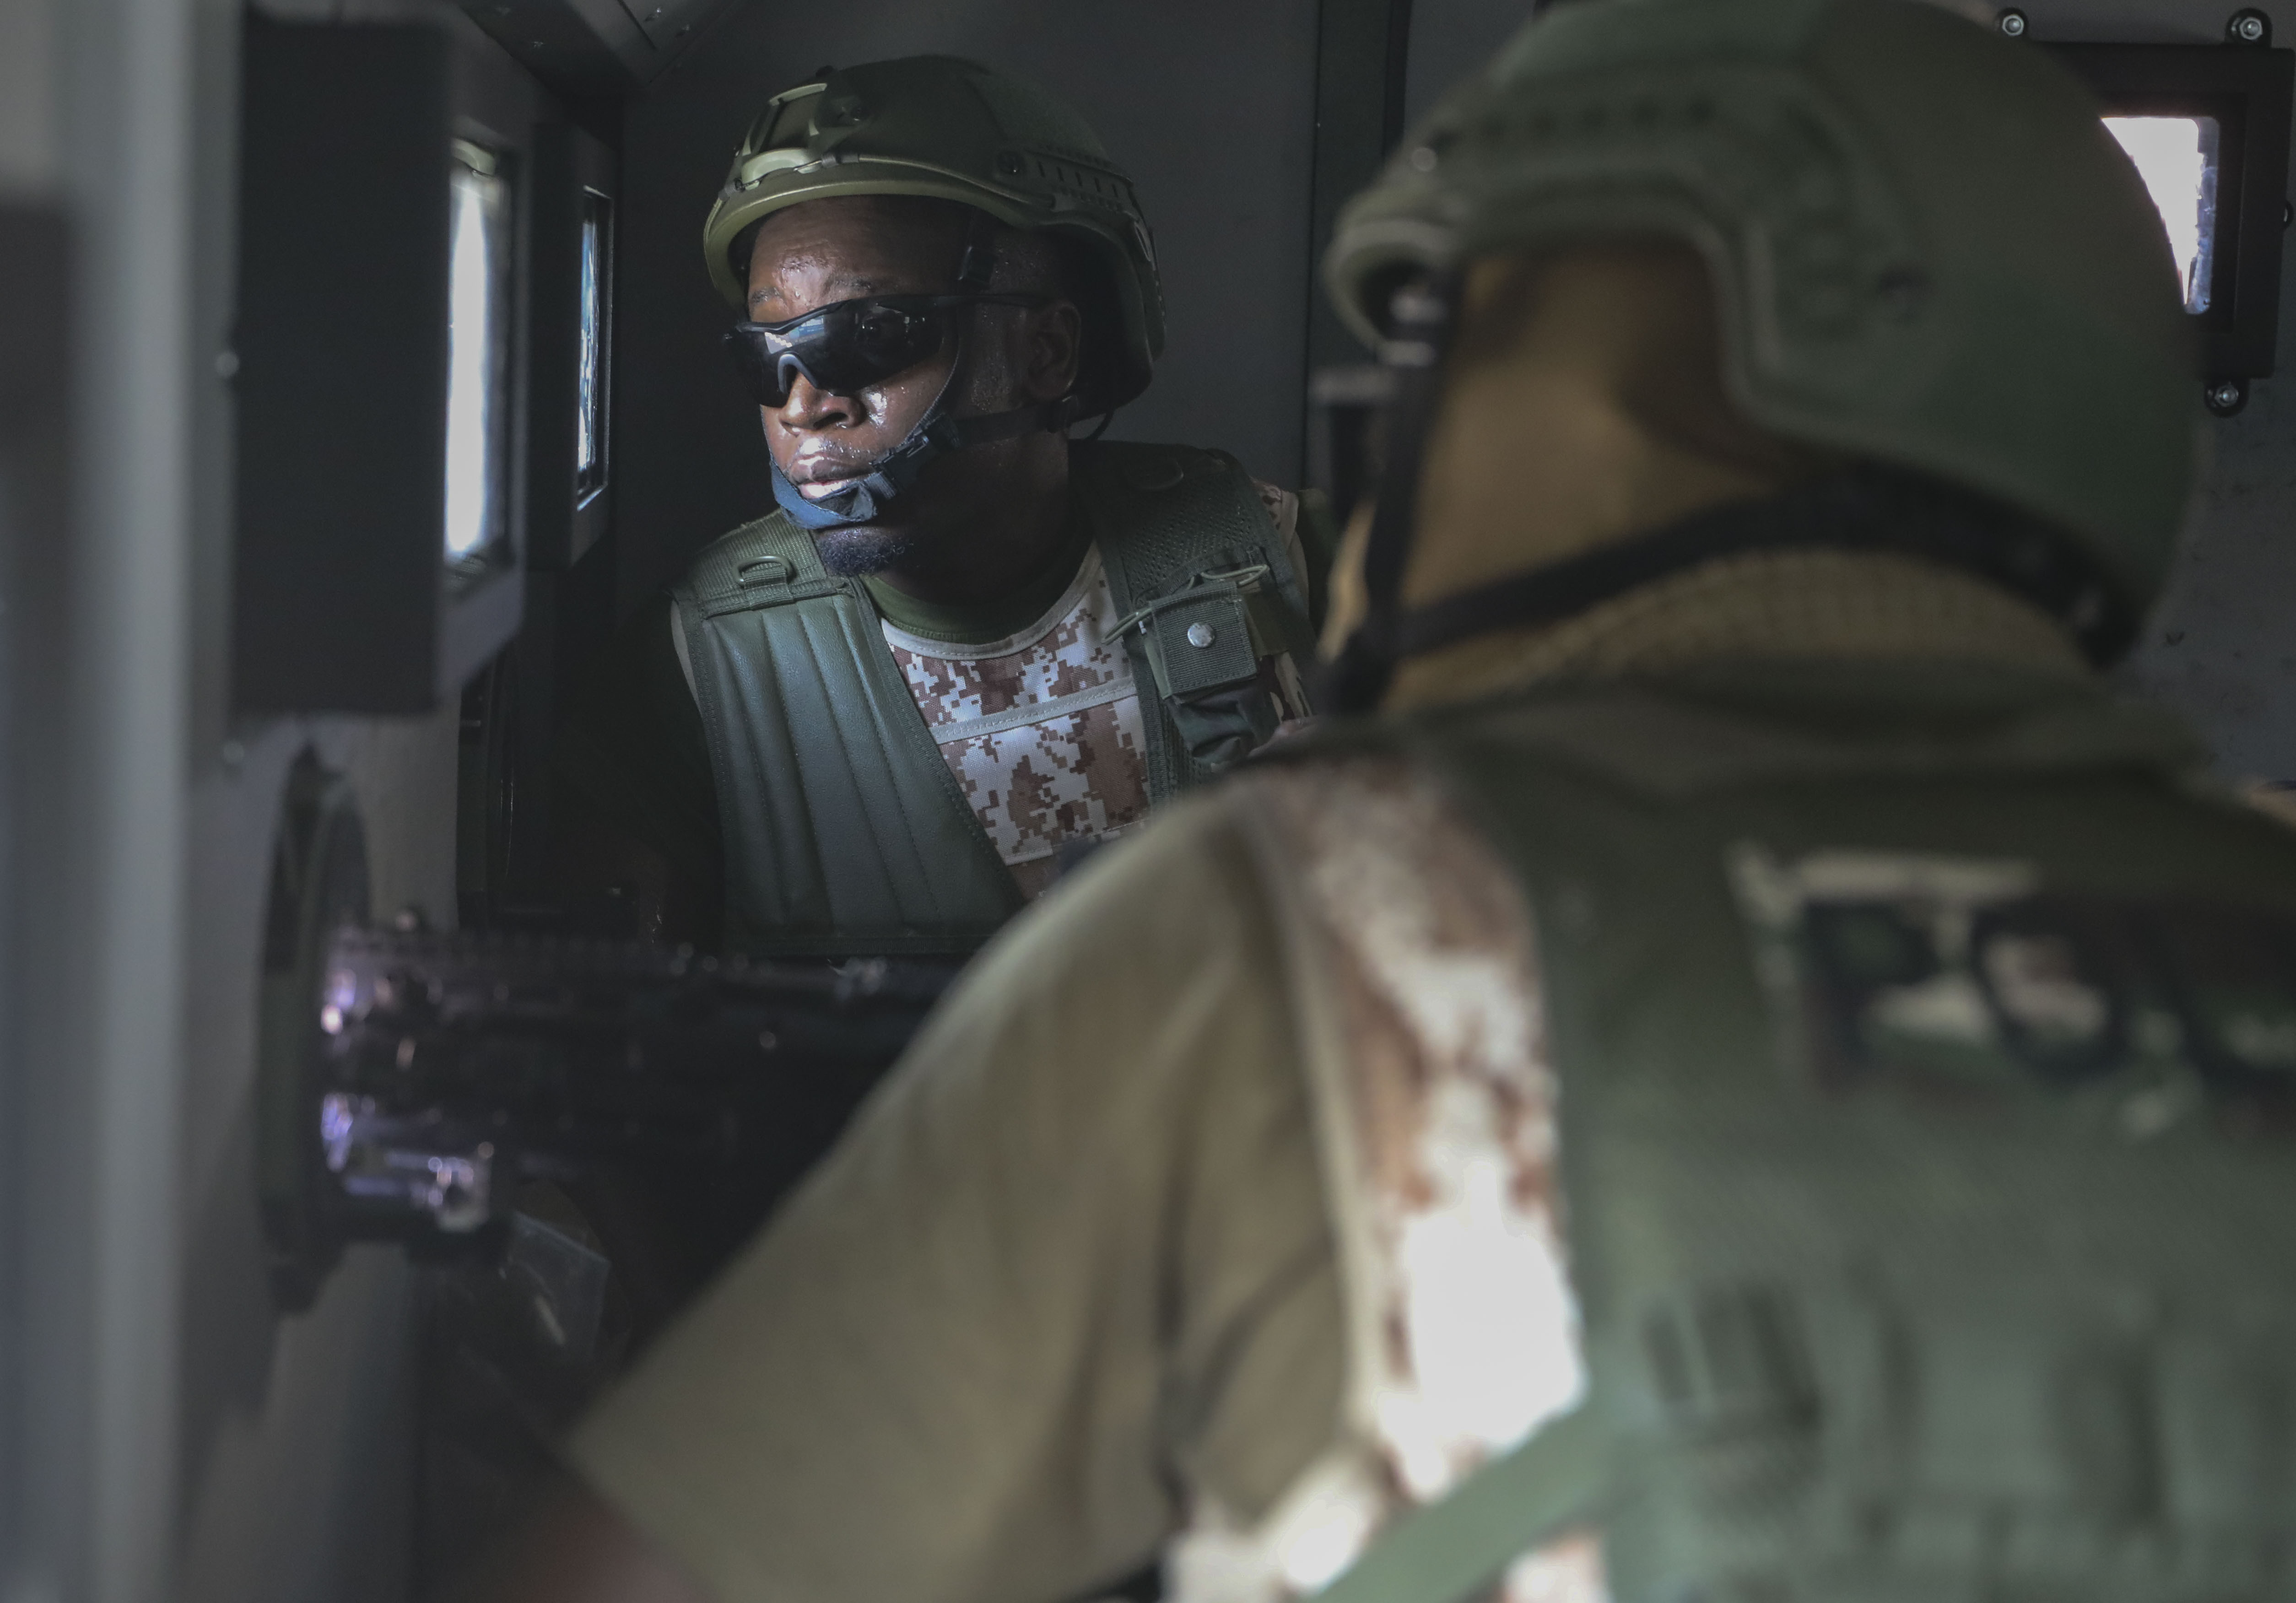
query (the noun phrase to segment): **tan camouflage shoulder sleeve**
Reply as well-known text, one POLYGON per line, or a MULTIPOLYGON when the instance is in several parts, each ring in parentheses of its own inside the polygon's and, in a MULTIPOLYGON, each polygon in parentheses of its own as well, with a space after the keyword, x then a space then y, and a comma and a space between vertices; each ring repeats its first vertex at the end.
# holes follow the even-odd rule
POLYGON ((1184 1518, 1178 1488, 1201 1488, 1247 1517, 1270 1503, 1331 1437, 1341 1394, 1340 1311, 1305 1089, 1292 1046, 1275 946, 1247 851, 1218 799, 1185 803, 1065 882, 989 950, 834 1153, 768 1230, 575 1435, 570 1455, 581 1473, 726 1601, 1010 1603, 1082 1596, 1147 1564, 1184 1518))

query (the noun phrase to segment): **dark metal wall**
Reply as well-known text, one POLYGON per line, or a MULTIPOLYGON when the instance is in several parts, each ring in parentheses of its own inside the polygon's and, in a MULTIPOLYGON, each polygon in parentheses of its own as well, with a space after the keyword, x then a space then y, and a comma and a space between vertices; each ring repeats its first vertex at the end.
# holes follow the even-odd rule
POLYGON ((1482 67, 1496 51, 1532 14, 1535 0, 1413 0, 1408 57, 1405 77, 1405 110, 1408 122, 1419 120, 1449 86, 1482 67))
MULTIPOLYGON (((2124 689, 2164 704, 2193 722, 2226 776, 2296 782, 2296 644, 2291 644, 2289 619, 2296 601, 2296 248, 2284 252, 2278 374, 2252 383, 2248 406, 2231 419, 2216 419, 2194 407, 2209 457, 2166 592, 2121 676, 2124 689)), ((2033 38, 2219 44, 2234 0, 2023 0, 2033 38)), ((2271 5, 2284 45, 2296 13, 2271 5)))
POLYGON ((668 581, 701 544, 770 507, 758 424, 717 348, 732 313, 709 289, 699 252, 701 222, 747 121, 763 99, 819 67, 925 52, 963 54, 1030 76, 1068 97, 1092 119, 1116 159, 1134 175, 1155 229, 1170 315, 1168 348, 1152 390, 1117 418, 1113 437, 1213 445, 1235 453, 1258 475, 1288 484, 1300 473, 1317 0, 890 0, 867 6, 800 7, 753 0, 718 23, 699 46, 626 114, 617 354, 618 593, 625 609, 668 581))
POLYGON ((65 1569, 73 1557, 48 1533, 77 1523, 76 1483, 86 1476, 83 1354, 88 1339, 84 1275, 67 1241, 86 1229, 85 1201, 69 1178, 85 1161, 85 1112, 62 1077, 29 1072, 49 1020, 26 1018, 40 986, 65 984, 53 926, 27 911, 55 888, 52 855, 31 849, 55 841, 69 804, 53 778, 66 733, 51 696, 26 694, 62 658, 60 614, 70 593, 65 556, 70 523, 69 225, 60 205, 0 199, 0 588, 10 604, 0 617, 0 1592, 16 1592, 65 1569), (56 1467, 49 1476, 25 1473, 34 1463, 56 1467))
POLYGON ((1311 169, 1309 286, 1306 299, 1307 359, 1310 372, 1362 362, 1365 354, 1332 310, 1316 270, 1345 204, 1372 179, 1402 133, 1405 122, 1404 86, 1413 15, 1412 0, 1324 0, 1319 8, 1316 41, 1315 125, 1311 169))

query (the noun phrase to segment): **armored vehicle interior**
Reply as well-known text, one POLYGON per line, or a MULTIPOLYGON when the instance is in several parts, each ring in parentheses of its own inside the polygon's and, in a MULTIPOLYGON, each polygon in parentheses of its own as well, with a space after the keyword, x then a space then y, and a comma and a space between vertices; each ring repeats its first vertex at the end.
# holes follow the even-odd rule
MULTIPOLYGON (((323 1109, 299 1075, 321 1005, 374 1002, 415 971, 503 1010, 576 972, 596 1015, 556 1018, 558 1050, 638 1051, 628 999, 699 972, 706 954, 632 957, 627 918, 563 896, 553 732, 587 663, 704 544, 772 505, 765 446, 719 341, 730 320, 696 249, 729 156, 767 95, 836 65, 928 52, 973 57, 1055 86, 1090 115, 1152 219, 1170 329, 1152 388, 1114 417, 1111 438, 1218 445, 1267 482, 1353 494, 1365 353, 1322 303, 1316 265, 1337 210, 1448 85, 1476 68, 1529 13, 1528 0, 0 0, 0 1597, 20 1603, 390 1603, 420 1596, 514 1502, 521 1463, 647 1320, 579 1227, 419 1131, 390 1150, 416 1166, 363 1199, 313 1194, 323 1109)), ((2066 60, 2097 88, 2161 209, 2204 354, 2192 381, 2212 455, 2170 590, 2122 675, 2194 721, 2228 777, 2296 786, 2296 401, 2275 372, 2285 299, 2292 12, 2195 0, 2026 0, 1980 20, 2066 60)), ((865 1086, 931 998, 898 976, 841 973, 829 991, 719 997, 694 1037, 769 1041, 783 1009, 848 1019, 841 1074, 865 1086)), ((449 1084, 406 1114, 502 1121, 504 1098, 457 1115, 449 1084)), ((834 1092, 797 1148, 825 1142, 849 1098, 834 1092)), ((729 1240, 772 1198, 723 1199, 729 1240)), ((404 1071, 426 1024, 386 1020, 404 1071)))

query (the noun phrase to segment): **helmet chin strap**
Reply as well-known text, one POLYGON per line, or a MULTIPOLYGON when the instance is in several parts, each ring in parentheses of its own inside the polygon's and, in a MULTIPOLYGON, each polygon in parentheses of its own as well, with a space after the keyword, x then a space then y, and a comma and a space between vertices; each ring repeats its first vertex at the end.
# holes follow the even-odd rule
MULTIPOLYGON (((1059 431, 1076 420, 1074 396, 985 415, 960 418, 946 415, 968 362, 972 325, 978 307, 966 307, 951 369, 931 405, 897 446, 876 461, 860 479, 816 500, 806 497, 775 463, 772 470, 775 499, 782 510, 800 527, 809 530, 871 523, 887 516, 931 462, 955 452, 1040 430, 1059 431)), ((986 291, 994 272, 994 223, 984 212, 972 212, 956 283, 963 293, 986 291)))
POLYGON ((1393 677, 1400 653, 1402 582, 1412 537, 1425 450, 1440 393, 1457 295, 1456 274, 1442 274, 1427 282, 1407 285, 1393 297, 1391 333, 1380 344, 1380 362, 1394 374, 1394 384, 1383 413, 1383 459, 1380 464, 1373 521, 1361 569, 1366 610, 1362 619, 1324 670, 1316 698, 1318 705, 1339 714, 1370 712, 1377 707, 1393 677))
POLYGON ((806 498, 776 465, 772 470, 776 503, 800 526, 810 530, 873 522, 885 516, 931 462, 954 452, 1040 430, 1058 431, 1070 421, 1067 400, 1037 404, 997 413, 960 419, 941 415, 942 402, 939 400, 896 448, 877 461, 862 478, 816 501, 806 498))
POLYGON ((1917 470, 1857 462, 1757 501, 1724 503, 1616 543, 1526 569, 1406 611, 1401 599, 1424 462, 1459 297, 1456 274, 1398 291, 1381 359, 1396 375, 1384 415, 1385 449, 1362 568, 1365 616, 1325 670, 1317 704, 1340 715, 1377 711, 1400 662, 1497 631, 1553 625, 1643 585, 1718 560, 1761 552, 1821 550, 1904 555, 1963 571, 2008 593, 2058 622, 2100 669, 2123 657, 2142 625, 2142 610, 2122 584, 2078 540, 2038 519, 1917 470))

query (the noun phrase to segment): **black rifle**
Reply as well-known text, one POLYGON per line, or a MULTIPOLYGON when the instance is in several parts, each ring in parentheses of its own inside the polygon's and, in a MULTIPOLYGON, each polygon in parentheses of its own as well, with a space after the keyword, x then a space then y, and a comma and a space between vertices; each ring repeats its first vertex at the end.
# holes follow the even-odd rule
POLYGON ((710 959, 659 946, 541 937, 343 928, 328 941, 315 995, 275 997, 266 1043, 263 1202, 275 1287, 290 1304, 307 1304, 349 1241, 390 1239, 424 1256, 498 1254, 507 1239, 521 1187, 536 1180, 573 1184, 602 1171, 647 1174, 710 1191, 712 1224, 729 1248, 824 1151, 867 1092, 897 1058, 957 969, 954 961, 857 960, 838 965, 710 959))

